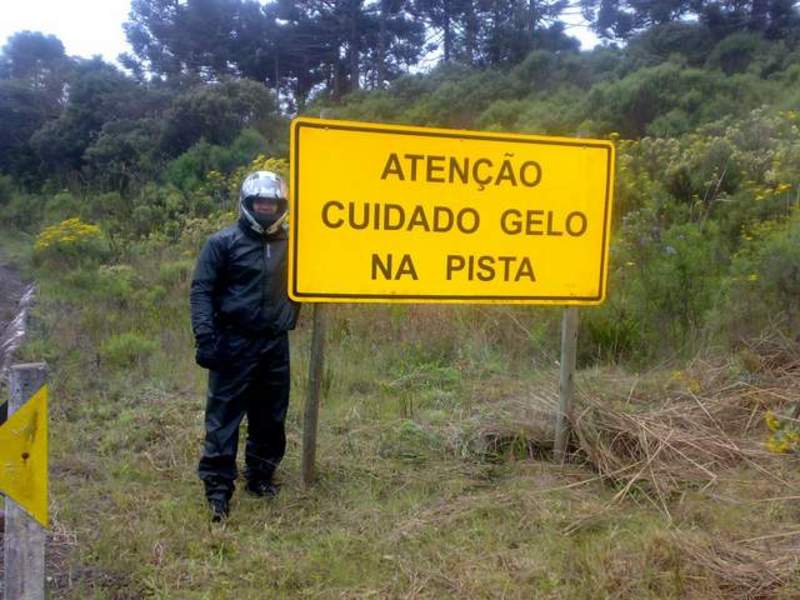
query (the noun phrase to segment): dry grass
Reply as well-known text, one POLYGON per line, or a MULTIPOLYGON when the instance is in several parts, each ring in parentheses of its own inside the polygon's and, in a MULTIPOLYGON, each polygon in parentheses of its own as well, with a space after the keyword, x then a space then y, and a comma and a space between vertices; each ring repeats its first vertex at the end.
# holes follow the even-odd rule
MULTIPOLYGON (((716 482, 725 471, 746 464, 778 486, 789 485, 770 467, 777 458, 765 449, 764 411, 800 405, 800 348, 763 345, 746 349, 746 353, 723 361, 698 360, 682 371, 658 371, 642 376, 606 369, 579 373, 571 461, 587 464, 599 477, 618 486, 617 501, 634 491, 647 494, 668 514, 669 498, 674 494, 688 488, 705 488, 716 482)), ((550 456, 554 437, 554 417, 558 404, 558 381, 555 369, 530 381, 480 381, 468 394, 461 413, 432 431, 443 437, 448 450, 459 457, 491 462, 550 456)))
POLYGON ((624 497, 635 487, 651 494, 668 514, 668 496, 689 486, 708 486, 715 483, 726 469, 746 464, 770 478, 778 485, 788 485, 768 466, 775 457, 764 448, 762 417, 765 409, 782 407, 788 403, 800 405, 800 359, 784 355, 781 363, 776 354, 763 356, 761 381, 757 384, 742 379, 729 362, 715 364, 699 361, 684 372, 673 374, 671 384, 662 398, 653 398, 652 393, 639 397, 631 385, 626 397, 617 393, 617 403, 609 402, 608 390, 618 386, 602 385, 603 395, 593 394, 590 388, 583 388, 581 396, 582 407, 574 424, 580 450, 598 474, 620 485, 617 499, 624 497))
POLYGON ((775 598, 777 591, 790 583, 800 561, 800 545, 797 538, 768 546, 707 540, 703 543, 694 542, 688 535, 676 533, 673 536, 674 543, 697 568, 704 575, 713 579, 726 598, 733 600, 763 600, 775 598))
MULTIPOLYGON (((699 360, 683 371, 653 373, 643 378, 609 369, 579 374, 577 404, 571 460, 585 463, 600 477, 618 486, 617 501, 634 491, 649 494, 666 512, 670 496, 684 489, 710 486, 727 470, 746 463, 779 486, 787 484, 768 466, 776 459, 764 447, 763 411, 800 403, 800 358, 776 352, 762 356, 758 378, 743 377, 732 360, 714 363, 699 360)), ((450 421, 440 429, 451 452, 459 456, 490 461, 550 456, 554 437, 554 415, 558 405, 558 378, 554 371, 531 382, 484 382, 469 403, 471 407, 461 419, 450 421)))
POLYGON ((515 458, 545 457, 551 454, 554 438, 554 417, 558 404, 558 385, 556 375, 537 376, 534 382, 519 382, 497 381, 482 382, 480 386, 470 392, 472 399, 469 404, 472 408, 462 419, 450 421, 443 428, 447 444, 453 453, 463 458, 473 457, 490 462, 505 461, 515 458))

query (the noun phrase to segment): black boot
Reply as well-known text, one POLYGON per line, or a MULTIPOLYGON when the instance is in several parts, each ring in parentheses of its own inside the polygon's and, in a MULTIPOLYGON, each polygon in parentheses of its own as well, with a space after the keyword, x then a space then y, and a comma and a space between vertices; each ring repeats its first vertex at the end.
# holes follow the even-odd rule
POLYGON ((229 514, 229 503, 234 491, 234 482, 226 479, 215 477, 210 477, 204 480, 205 494, 212 516, 212 522, 220 522, 227 518, 229 514))
POLYGON ((265 479, 255 479, 247 482, 245 490, 254 496, 270 498, 275 497, 279 491, 279 487, 274 484, 271 480, 265 479))
POLYGON ((207 499, 211 512, 211 522, 218 523, 224 521, 229 515, 229 502, 227 498, 223 497, 215 497, 207 499))

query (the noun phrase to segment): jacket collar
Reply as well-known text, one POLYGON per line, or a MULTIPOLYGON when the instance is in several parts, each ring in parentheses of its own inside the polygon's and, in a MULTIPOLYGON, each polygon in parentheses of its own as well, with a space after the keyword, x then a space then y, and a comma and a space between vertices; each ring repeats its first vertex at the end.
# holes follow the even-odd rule
POLYGON ((256 232, 244 215, 241 214, 237 222, 239 229, 247 236, 253 239, 260 241, 278 239, 286 239, 287 235, 283 227, 279 227, 273 234, 261 233, 256 232))

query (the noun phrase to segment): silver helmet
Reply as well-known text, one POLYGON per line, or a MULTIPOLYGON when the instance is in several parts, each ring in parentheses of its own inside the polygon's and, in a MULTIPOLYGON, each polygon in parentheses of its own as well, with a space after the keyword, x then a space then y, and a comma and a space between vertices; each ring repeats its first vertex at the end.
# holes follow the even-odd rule
POLYGON ((279 175, 270 171, 257 171, 250 174, 244 179, 240 191, 239 200, 240 212, 246 218, 250 225, 257 233, 270 235, 277 231, 287 219, 288 213, 288 190, 285 180, 279 175), (256 198, 275 200, 278 209, 271 215, 259 215, 253 209, 253 203, 256 198))

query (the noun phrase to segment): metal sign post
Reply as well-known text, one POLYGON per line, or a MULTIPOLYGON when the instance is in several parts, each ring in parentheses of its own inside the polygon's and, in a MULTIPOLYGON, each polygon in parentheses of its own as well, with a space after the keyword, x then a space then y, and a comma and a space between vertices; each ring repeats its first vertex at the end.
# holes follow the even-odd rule
POLYGON ((562 321, 560 375, 559 398, 559 407, 556 415, 554 453, 554 460, 564 462, 568 445, 570 429, 574 414, 575 376, 577 347, 578 321, 578 309, 574 307, 569 307, 564 310, 562 321))
POLYGON ((326 324, 325 305, 315 304, 313 312, 313 326, 309 368, 308 385, 304 415, 303 434, 302 465, 303 484, 307 487, 313 483, 315 471, 316 442, 318 426, 318 419, 322 382, 324 371, 324 344, 326 324))

